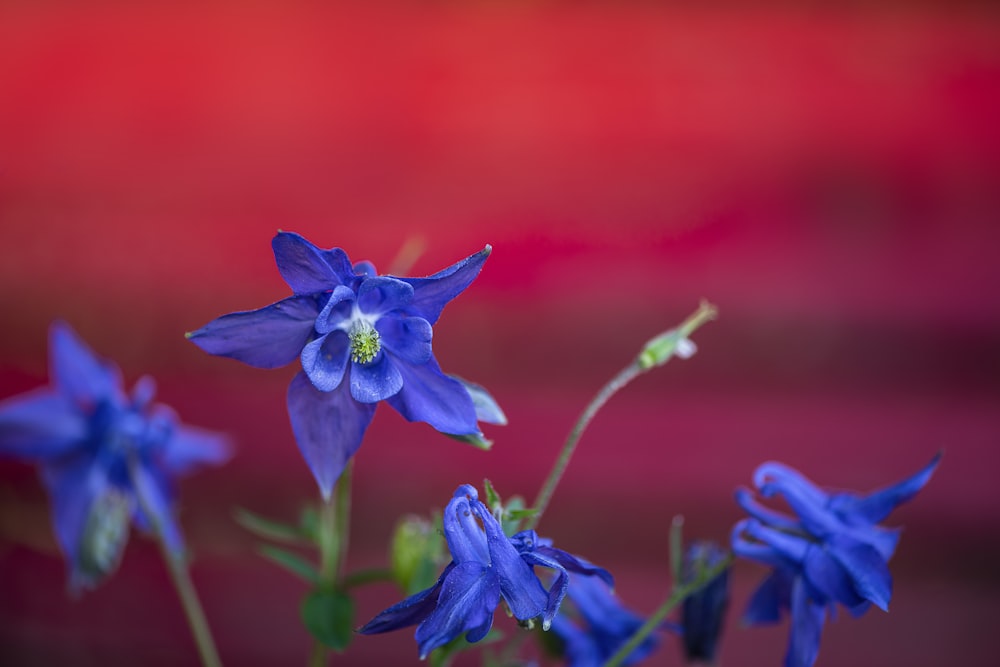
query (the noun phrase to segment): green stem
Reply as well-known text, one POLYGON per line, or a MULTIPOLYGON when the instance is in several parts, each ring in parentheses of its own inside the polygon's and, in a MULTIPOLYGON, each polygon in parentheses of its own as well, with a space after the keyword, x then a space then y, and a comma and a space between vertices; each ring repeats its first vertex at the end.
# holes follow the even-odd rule
MULTIPOLYGON (((333 498, 324 501, 321 506, 318 530, 318 544, 320 551, 319 587, 336 590, 342 587, 341 576, 344 567, 349 540, 349 529, 350 519, 352 462, 349 462, 339 478, 336 485, 333 498)), ((310 667, 321 667, 326 666, 329 650, 321 641, 314 640, 309 660, 310 667)))
POLYGON ((569 434, 560 452, 533 505, 535 513, 527 522, 526 529, 532 529, 536 527, 548 504, 575 451, 576 446, 592 419, 611 397, 635 378, 645 372, 668 361, 675 353, 679 341, 688 337, 703 324, 715 318, 717 311, 713 305, 703 301, 696 312, 690 316, 679 326, 664 333, 650 341, 633 361, 612 378, 597 394, 586 407, 569 434))
POLYGON ((669 614, 687 597, 699 591, 728 568, 732 562, 732 556, 729 555, 713 567, 705 569, 692 581, 683 585, 676 585, 662 605, 630 638, 624 645, 604 663, 603 667, 620 667, 632 652, 653 632, 658 629, 669 614))
POLYGON ((189 573, 183 553, 174 553, 168 546, 163 534, 163 528, 155 513, 151 509, 151 504, 146 495, 146 487, 137 469, 138 463, 135 457, 130 457, 128 464, 133 487, 140 508, 147 519, 157 540, 161 554, 166 564, 174 587, 179 597, 199 654, 203 667, 221 667, 221 662, 205 615, 189 573))

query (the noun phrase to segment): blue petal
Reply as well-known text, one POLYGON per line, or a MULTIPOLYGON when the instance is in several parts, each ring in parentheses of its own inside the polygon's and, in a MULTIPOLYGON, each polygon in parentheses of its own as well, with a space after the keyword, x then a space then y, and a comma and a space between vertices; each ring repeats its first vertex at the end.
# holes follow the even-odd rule
POLYGON ((377 275, 377 271, 373 263, 366 260, 357 262, 353 266, 353 271, 356 275, 366 277, 374 277, 377 275))
POLYGON ((338 328, 344 322, 351 317, 356 295, 352 289, 341 285, 334 288, 316 319, 315 328, 318 333, 325 334, 338 328))
POLYGON ((424 319, 417 317, 388 315, 380 318, 374 326, 380 335, 383 346, 395 356, 412 365, 422 365, 432 358, 432 329, 430 324, 424 319))
POLYGON ((293 296, 257 310, 232 313, 216 319, 196 331, 186 334, 187 338, 208 353, 238 360, 258 368, 275 368, 288 364, 296 358, 312 334, 318 310, 317 302, 311 297, 293 296))
POLYGON ((757 467, 754 473, 754 485, 766 496, 773 495, 774 490, 765 491, 763 490, 776 482, 783 484, 783 488, 796 487, 799 493, 807 502, 820 506, 824 506, 828 498, 827 494, 797 471, 783 464, 776 462, 767 462, 757 467))
POLYGON ((793 576, 789 570, 781 568, 776 568, 765 578, 752 595, 742 618, 743 622, 749 625, 773 624, 780 621, 782 612, 790 607, 791 591, 793 580, 793 576))
POLYGON ((29 461, 37 461, 62 455, 83 444, 88 434, 88 424, 86 419, 66 396, 48 389, 42 389, 8 399, 0 404, 0 454, 29 461))
POLYGON ((121 403, 126 399, 121 387, 122 383, 120 370, 115 363, 100 358, 80 339, 69 325, 59 320, 51 325, 49 333, 49 358, 50 376, 56 385, 63 393, 80 406, 89 408, 105 400, 121 403))
POLYGON ((603 655, 597 642, 592 638, 591 634, 582 630, 561 614, 555 617, 551 626, 551 631, 557 635, 563 642, 562 652, 570 667, 601 667, 608 656, 603 655))
MULTIPOLYGON (((755 519, 744 519, 736 524, 731 533, 731 547, 735 555, 760 562, 775 567, 797 570, 805 553, 806 544, 800 544, 793 555, 789 555, 784 551, 765 541, 761 536, 766 529, 755 519)), ((787 535, 788 540, 798 540, 787 535)))
POLYGON ((513 615, 518 619, 523 621, 537 617, 545 611, 548 599, 547 593, 532 569, 521 557, 504 533, 500 524, 484 504, 477 501, 471 505, 472 512, 482 523, 485 531, 492 567, 499 578, 501 591, 513 615))
POLYGON ((855 606, 864 602, 864 598, 857 593, 849 573, 832 556, 829 551, 817 545, 810 545, 802 564, 802 569, 810 598, 821 604, 828 604, 834 602, 839 602, 847 606, 855 606))
POLYGON ((753 517, 766 524, 787 530, 798 531, 802 529, 800 522, 782 513, 775 511, 760 504, 753 498, 753 494, 748 489, 740 488, 734 493, 737 504, 753 517))
POLYGON ((479 433, 474 406, 468 393, 460 383, 444 375, 433 357, 427 363, 419 366, 402 363, 397 364, 403 378, 403 389, 387 401, 408 421, 424 421, 443 434, 466 435, 479 433))
POLYGON ((322 293, 342 284, 348 284, 355 273, 346 254, 342 249, 321 250, 303 237, 295 233, 279 232, 272 241, 272 247, 278 269, 283 278, 296 295, 302 295, 322 293))
POLYGON ((469 394, 472 400, 476 415, 478 421, 499 425, 507 425, 507 419, 499 405, 486 389, 479 385, 465 380, 459 377, 452 375, 447 376, 461 383, 469 394))
POLYGON ((825 618, 825 608, 815 603, 808 598, 804 584, 800 579, 796 579, 792 586, 791 597, 791 624, 788 651, 785 658, 784 667, 812 667, 817 658, 822 628, 825 618))
MULTIPOLYGON (((831 556, 841 565, 849 576, 858 595, 887 612, 892 592, 892 581, 886 560, 872 546, 855 541, 843 536, 837 536, 828 543, 831 556)), ((856 607, 863 603, 859 601, 852 604, 843 603, 850 607, 856 607)))
POLYGON ((469 286, 479 273, 492 249, 488 244, 484 249, 431 276, 424 278, 405 278, 401 279, 414 286, 414 298, 407 311, 425 319, 433 325, 437 321, 444 306, 469 286))
POLYGON ((301 355, 301 362, 303 369, 314 386, 319 390, 325 392, 332 391, 341 385, 349 361, 350 347, 348 335, 342 331, 335 331, 311 341, 302 348, 301 355))
POLYGON ((468 633, 467 640, 472 642, 481 640, 488 632, 492 624, 494 611, 500 600, 500 586, 495 571, 491 568, 473 561, 468 561, 457 565, 445 578, 436 608, 420 625, 415 634, 422 660, 433 650, 449 642, 463 633, 468 633))
POLYGON ((176 425, 170 439, 159 458, 159 464, 172 476, 184 475, 206 465, 219 465, 228 461, 232 454, 232 447, 228 438, 222 434, 204 429, 183 425, 176 425))
POLYGON ((287 398, 288 411, 296 441, 321 490, 324 499, 329 499, 334 485, 351 457, 360 446, 363 436, 374 414, 375 405, 356 402, 350 395, 349 383, 343 382, 334 391, 322 392, 316 389, 304 372, 300 372, 293 379, 289 387, 287 398))
POLYGON ((456 491, 446 507, 442 520, 445 536, 450 552, 457 563, 476 562, 487 566, 490 562, 489 552, 485 533, 472 515, 471 503, 478 503, 478 494, 475 488, 469 485, 461 485, 456 491))
POLYGON ((846 520, 855 517, 871 523, 876 523, 884 520, 894 508, 912 498, 930 479, 941 459, 943 453, 939 453, 932 458, 929 464, 912 476, 896 484, 862 497, 851 494, 835 494, 830 500, 831 509, 843 514, 846 520))
POLYGON ((358 307, 365 314, 375 316, 404 308, 413 300, 414 290, 410 284, 401 280, 386 276, 363 279, 358 289, 358 307))
POLYGON ((357 631, 361 634, 377 634, 391 631, 420 623, 430 615, 437 606, 439 595, 445 579, 456 566, 453 561, 447 566, 433 586, 415 594, 381 612, 357 631))
POLYGON ((403 388, 403 378, 396 364, 391 361, 388 355, 383 352, 376 357, 372 362, 365 364, 353 362, 352 367, 350 388, 352 396, 358 401, 365 403, 375 403, 388 398, 398 393, 403 388))

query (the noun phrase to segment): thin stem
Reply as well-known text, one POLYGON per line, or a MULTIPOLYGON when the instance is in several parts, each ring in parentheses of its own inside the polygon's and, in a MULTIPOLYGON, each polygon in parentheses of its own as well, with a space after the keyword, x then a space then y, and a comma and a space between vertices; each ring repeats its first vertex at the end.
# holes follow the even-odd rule
POLYGON ((591 401, 580 416, 567 438, 560 453, 533 504, 536 513, 528 519, 527 528, 532 529, 536 527, 550 500, 573 455, 580 438, 595 415, 614 394, 643 372, 637 362, 633 361, 606 384, 591 401))
MULTIPOLYGON (((349 539, 351 482, 352 462, 343 471, 337 482, 333 499, 322 502, 318 528, 318 544, 320 552, 319 586, 331 590, 336 590, 341 587, 340 577, 344 567, 349 539)), ((320 641, 314 640, 309 660, 310 667, 322 667, 327 664, 329 649, 320 641)))
POLYGON ((155 535, 163 558, 166 564, 174 587, 180 600, 199 653, 202 665, 206 667, 221 667, 221 662, 205 615, 188 570, 186 561, 183 554, 172 551, 164 538, 163 527, 156 514, 151 508, 152 504, 146 496, 147 488, 143 481, 144 477, 138 469, 138 462, 133 455, 128 462, 130 475, 137 500, 155 535))
POLYGON ((732 556, 727 554, 727 557, 712 567, 705 569, 692 581, 686 584, 675 586, 665 601, 630 638, 625 644, 604 663, 603 667, 620 667, 633 651, 653 632, 658 629, 669 614, 687 597, 697 592, 706 586, 732 564, 732 556))

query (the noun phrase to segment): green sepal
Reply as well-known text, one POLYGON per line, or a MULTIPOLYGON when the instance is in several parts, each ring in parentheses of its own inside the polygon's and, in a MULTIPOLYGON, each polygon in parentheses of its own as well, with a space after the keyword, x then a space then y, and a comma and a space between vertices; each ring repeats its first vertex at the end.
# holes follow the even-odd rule
POLYGON ((267 519, 237 506, 234 511, 235 520, 248 531, 257 536, 276 541, 298 544, 308 544, 313 542, 308 534, 304 532, 301 526, 296 526, 267 519))
POLYGON ((354 615, 354 602, 351 597, 342 592, 320 587, 314 589, 303 599, 300 609, 301 618, 306 628, 316 640, 326 646, 338 651, 344 650, 350 643, 353 637, 354 615))
POLYGON ((319 582, 319 573, 314 565, 298 554, 267 544, 258 545, 257 551, 260 555, 272 561, 313 585, 319 582))
POLYGON ((483 479, 484 491, 486 498, 486 503, 490 510, 495 513, 499 511, 502 511, 503 507, 501 498, 493 486, 489 479, 483 479))
POLYGON ((444 558, 444 538, 439 529, 440 521, 432 522, 422 517, 411 515, 400 519, 394 532, 390 552, 390 560, 393 579, 409 596, 434 585, 444 558))
POLYGON ((493 445, 493 441, 488 439, 481 433, 474 434, 462 435, 449 434, 445 434, 454 439, 467 444, 471 445, 476 448, 485 451, 489 451, 493 445))

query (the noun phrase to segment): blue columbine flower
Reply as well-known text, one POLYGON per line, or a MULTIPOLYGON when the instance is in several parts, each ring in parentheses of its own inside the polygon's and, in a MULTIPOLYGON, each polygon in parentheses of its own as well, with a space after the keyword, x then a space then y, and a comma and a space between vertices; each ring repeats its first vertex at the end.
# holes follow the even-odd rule
MULTIPOLYGON (((553 620, 551 629, 562 641, 562 651, 568 662, 569 667, 600 667, 626 643, 644 623, 645 619, 626 608, 612 591, 607 580, 601 577, 587 576, 572 576, 568 590, 568 596, 576 613, 576 621, 563 609, 553 620)), ((639 663, 655 651, 660 639, 654 634, 650 634, 628 656, 621 664, 630 665, 639 663)))
POLYGON ((809 667, 816 661, 822 627, 828 612, 833 615, 839 602, 854 616, 862 615, 872 604, 887 611, 893 585, 887 564, 898 544, 899 530, 877 525, 897 506, 913 497, 929 480, 940 460, 939 453, 927 466, 914 475, 894 485, 866 495, 848 492, 826 493, 796 471, 779 463, 765 463, 754 472, 754 483, 763 498, 781 495, 796 516, 789 516, 758 504, 747 489, 737 491, 737 502, 752 516, 734 526, 731 544, 736 555, 761 562, 774 568, 752 597, 744 619, 751 624, 778 622, 784 609, 791 614, 791 629, 785 667, 809 667))
POLYGON ((378 402, 386 400, 408 420, 426 422, 442 433, 482 443, 477 421, 505 424, 503 413, 484 389, 443 373, 432 354, 432 327, 446 304, 464 290, 478 274, 490 252, 490 246, 427 278, 380 277, 368 261, 352 265, 343 249, 321 250, 298 234, 281 232, 271 241, 278 269, 294 295, 260 309, 224 315, 187 336, 208 353, 233 358, 258 368, 277 368, 300 358, 302 369, 292 380, 286 399, 295 438, 325 497, 329 497, 336 480, 360 445, 378 402))
POLYGON ((205 464, 220 464, 228 458, 230 449, 221 435, 181 424, 170 407, 152 402, 155 389, 152 379, 143 376, 136 384, 130 397, 124 392, 119 368, 112 362, 97 357, 66 324, 58 322, 50 327, 49 344, 51 386, 0 402, 0 454, 37 463, 52 499, 55 534, 69 565, 69 588, 74 592, 94 586, 116 569, 127 539, 130 519, 145 530, 157 525, 170 551, 181 554, 184 543, 171 511, 174 495, 173 478, 205 464), (153 516, 145 515, 143 504, 153 516))
POLYGON ((378 634, 417 624, 416 637, 421 658, 464 633, 467 641, 476 642, 484 638, 492 626, 494 611, 502 598, 513 616, 526 625, 541 616, 543 629, 547 629, 555 616, 565 591, 563 583, 568 571, 600 576, 610 581, 612 577, 606 571, 553 547, 546 540, 538 540, 533 531, 524 531, 513 539, 504 535, 501 525, 479 498, 476 489, 468 484, 458 487, 442 518, 445 537, 453 559, 434 585, 383 611, 358 631, 363 634, 378 634), (557 570, 557 578, 550 592, 546 590, 534 572, 533 564, 557 570))
MULTIPOLYGON (((701 589, 684 599, 681 609, 681 622, 686 660, 714 664, 729 598, 729 568, 727 567, 701 589)), ((727 558, 727 554, 713 542, 699 541, 691 544, 685 552, 681 574, 682 583, 691 583, 705 570, 716 567, 727 558)))

